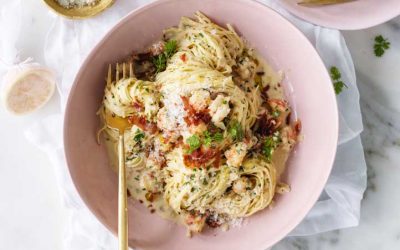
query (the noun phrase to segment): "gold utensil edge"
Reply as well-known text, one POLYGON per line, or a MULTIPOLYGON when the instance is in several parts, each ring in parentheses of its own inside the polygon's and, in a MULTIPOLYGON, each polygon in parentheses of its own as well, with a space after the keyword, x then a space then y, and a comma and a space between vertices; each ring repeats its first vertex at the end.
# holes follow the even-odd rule
POLYGON ((310 0, 306 1, 303 1, 296 4, 307 7, 317 6, 330 5, 339 4, 356 1, 357 0, 310 0))
MULTIPOLYGON (((128 218, 127 195, 126 172, 125 163, 124 140, 124 131, 128 128, 126 124, 116 123, 115 124, 116 118, 112 118, 114 122, 113 126, 106 117, 106 123, 109 128, 118 130, 119 135, 118 142, 118 244, 119 242, 118 250, 128 250, 128 218)), ((129 72, 129 77, 133 77, 133 67, 132 63, 122 63, 122 78, 120 78, 121 69, 119 64, 117 62, 115 69, 115 85, 120 79, 122 80, 127 78, 129 72)), ((108 72, 106 80, 107 86, 111 85, 113 83, 112 78, 112 67, 113 66, 109 65, 108 72)))

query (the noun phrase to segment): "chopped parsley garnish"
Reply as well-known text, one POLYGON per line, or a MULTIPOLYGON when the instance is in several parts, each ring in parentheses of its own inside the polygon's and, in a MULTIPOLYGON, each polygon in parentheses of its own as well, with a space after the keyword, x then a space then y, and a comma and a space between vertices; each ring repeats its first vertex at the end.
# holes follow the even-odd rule
POLYGON ((164 53, 168 59, 169 58, 172 57, 173 53, 174 55, 177 49, 177 41, 175 40, 171 40, 165 43, 165 49, 164 53))
POLYGON ((337 67, 334 66, 330 68, 330 74, 333 81, 337 81, 341 79, 341 74, 337 67))
POLYGON ((156 68, 156 73, 158 73, 165 70, 167 65, 167 60, 176 52, 177 48, 177 42, 174 40, 170 40, 165 43, 165 48, 163 53, 153 57, 153 63, 156 68))
POLYGON ((336 95, 340 94, 345 86, 347 89, 347 85, 341 80, 341 74, 338 68, 334 66, 333 65, 330 69, 330 74, 333 84, 336 95))
POLYGON ((223 140, 223 134, 219 132, 215 133, 216 134, 212 134, 208 131, 203 132, 204 138, 203 143, 205 144, 203 145, 210 146, 212 142, 219 142, 223 140))
POLYGON ((153 64, 154 64, 156 68, 156 72, 158 73, 165 70, 166 69, 166 65, 167 59, 164 54, 161 54, 153 58, 153 64))
POLYGON ((262 145, 262 154, 266 157, 268 161, 271 161, 272 159, 272 155, 274 151, 278 146, 281 141, 280 134, 278 131, 271 136, 266 137, 262 145))
POLYGON ((240 123, 236 120, 233 120, 228 128, 228 132, 230 136, 231 136, 233 140, 241 141, 242 140, 244 136, 244 132, 242 128, 240 123))
POLYGON ((386 50, 390 48, 390 42, 388 42, 388 39, 386 39, 381 35, 375 37, 374 52, 377 57, 382 57, 386 50))
POLYGON ((223 134, 218 132, 213 135, 213 140, 219 142, 223 140, 223 134))
POLYGON ((137 142, 141 142, 142 140, 145 136, 146 135, 142 132, 141 131, 137 131, 134 137, 134 140, 137 142))
POLYGON ((280 116, 281 112, 278 110, 273 110, 272 115, 274 118, 278 118, 280 116))
POLYGON ((192 135, 192 136, 186 139, 186 142, 189 146, 190 147, 188 152, 189 154, 196 150, 196 149, 200 148, 201 144, 201 142, 198 136, 194 135, 192 135))

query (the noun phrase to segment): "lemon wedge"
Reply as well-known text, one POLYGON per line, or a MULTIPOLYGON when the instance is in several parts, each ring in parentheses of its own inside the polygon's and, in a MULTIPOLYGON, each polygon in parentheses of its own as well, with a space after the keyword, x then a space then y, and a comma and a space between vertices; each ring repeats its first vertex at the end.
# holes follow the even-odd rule
POLYGON ((55 75, 51 70, 38 66, 32 66, 30 67, 25 67, 22 69, 15 69, 7 73, 3 80, 4 85, 3 96, 3 101, 7 110, 14 114, 20 115, 30 113, 37 110, 45 105, 50 99, 54 93, 56 80, 55 75))

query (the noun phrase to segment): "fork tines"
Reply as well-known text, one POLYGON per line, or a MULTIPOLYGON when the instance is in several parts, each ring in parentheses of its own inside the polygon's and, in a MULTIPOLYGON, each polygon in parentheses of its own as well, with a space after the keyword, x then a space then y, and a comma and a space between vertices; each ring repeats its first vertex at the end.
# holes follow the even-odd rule
MULTIPOLYGON (((132 62, 126 63, 125 62, 121 64, 117 63, 115 65, 115 76, 114 74, 115 79, 114 83, 116 83, 121 80, 130 77, 134 77, 133 66, 132 62), (121 76, 121 72, 122 74, 122 78, 120 78, 121 76)), ((112 69, 112 65, 110 64, 109 64, 107 76, 106 81, 107 85, 110 85, 113 81, 112 69)))

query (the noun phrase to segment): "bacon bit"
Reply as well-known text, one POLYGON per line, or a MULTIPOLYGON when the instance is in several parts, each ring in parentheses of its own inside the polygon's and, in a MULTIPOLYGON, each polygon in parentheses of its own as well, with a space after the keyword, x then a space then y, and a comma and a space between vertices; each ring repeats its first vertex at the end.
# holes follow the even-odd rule
POLYGON ((283 100, 277 99, 272 99, 268 100, 268 104, 272 107, 270 108, 276 108, 280 111, 285 111, 287 107, 287 103, 283 100))
POLYGON ((153 55, 149 52, 145 52, 147 53, 140 53, 136 55, 133 55, 133 59, 136 60, 134 59, 141 61, 150 60, 152 56, 153 55))
POLYGON ((270 90, 270 85, 267 85, 262 89, 261 94, 262 98, 266 101, 269 99, 268 94, 269 88, 270 90))
POLYGON ((195 223, 197 224, 198 223, 205 220, 206 219, 204 215, 201 214, 197 211, 190 211, 190 212, 187 216, 185 222, 187 225, 191 225, 195 223))
POLYGON ((220 151, 215 149, 206 149, 208 150, 201 148, 194 151, 190 154, 185 154, 184 157, 184 164, 188 167, 195 168, 202 167, 206 167, 205 164, 209 162, 211 159, 216 158, 215 160, 217 161, 219 167, 220 155, 220 151))
POLYGON ((218 151, 216 154, 213 164, 213 165, 215 168, 219 168, 221 159, 221 153, 218 151))
POLYGON ((214 216, 208 216, 206 219, 206 223, 209 227, 214 228, 216 228, 222 225, 216 220, 214 216))
POLYGON ((259 119, 258 126, 259 124, 257 132, 261 135, 264 136, 269 136, 273 134, 280 125, 280 123, 277 119, 273 118, 268 118, 266 114, 263 114, 259 119))
POLYGON ((294 130, 297 136, 298 135, 299 135, 302 129, 302 124, 300 120, 296 120, 295 124, 294 125, 294 130))
POLYGON ((153 193, 149 192, 145 194, 145 198, 150 202, 153 202, 155 197, 155 195, 153 193))
POLYGON ((141 116, 131 115, 133 116, 128 117, 128 122, 137 126, 142 130, 150 132, 151 134, 155 134, 158 130, 157 125, 154 123, 148 122, 145 117, 141 116))
POLYGON ((162 169, 167 166, 167 164, 165 159, 163 156, 163 160, 161 162, 160 168, 162 169))
POLYGON ((144 111, 144 107, 142 103, 138 102, 133 101, 135 102, 132 103, 132 107, 134 108, 139 112, 140 112, 144 111))
POLYGON ((291 116, 291 112, 287 115, 286 120, 286 125, 289 125, 290 124, 291 116))
POLYGON ((186 59, 186 54, 185 53, 181 55, 180 58, 183 62, 186 62, 187 58, 186 59))
POLYGON ((203 123, 207 124, 211 121, 211 117, 209 114, 207 109, 200 111, 196 111, 192 106, 189 101, 189 98, 185 96, 181 96, 182 101, 184 105, 184 109, 188 114, 188 116, 184 117, 185 122, 190 126, 191 124, 196 125, 196 126, 200 124, 200 122, 205 122, 203 123))

